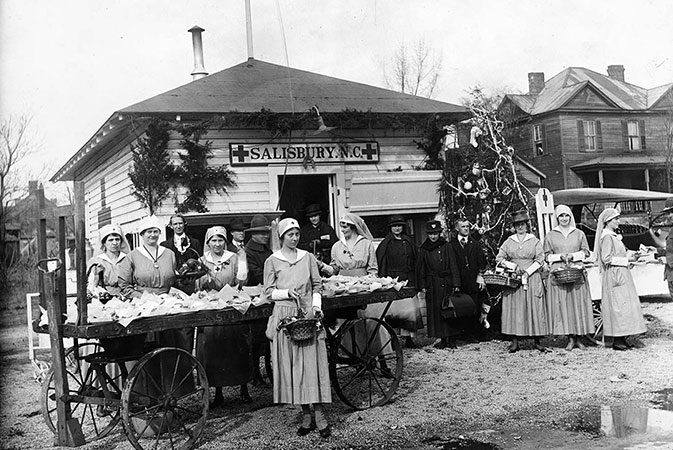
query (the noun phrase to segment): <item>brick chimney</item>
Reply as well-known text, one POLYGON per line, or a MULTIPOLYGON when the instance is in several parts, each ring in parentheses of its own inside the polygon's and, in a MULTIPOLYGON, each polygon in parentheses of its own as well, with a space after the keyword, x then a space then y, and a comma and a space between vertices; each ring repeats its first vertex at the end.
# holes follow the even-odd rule
POLYGON ((609 65, 607 68, 607 72, 609 77, 622 82, 626 82, 625 81, 624 75, 625 69, 623 65, 609 65))
POLYGON ((545 83, 545 76, 543 72, 532 72, 528 73, 529 95, 537 95, 544 89, 545 83))

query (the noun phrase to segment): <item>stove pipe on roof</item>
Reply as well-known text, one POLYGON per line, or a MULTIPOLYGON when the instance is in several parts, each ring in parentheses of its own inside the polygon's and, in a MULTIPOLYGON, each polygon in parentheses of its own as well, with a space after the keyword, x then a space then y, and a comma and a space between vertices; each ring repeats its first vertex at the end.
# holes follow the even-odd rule
POLYGON ((205 30, 198 26, 195 26, 188 30, 188 32, 192 33, 192 38, 194 58, 194 68, 191 74, 193 77, 193 81, 204 77, 209 75, 204 66, 204 61, 202 39, 202 32, 205 30))

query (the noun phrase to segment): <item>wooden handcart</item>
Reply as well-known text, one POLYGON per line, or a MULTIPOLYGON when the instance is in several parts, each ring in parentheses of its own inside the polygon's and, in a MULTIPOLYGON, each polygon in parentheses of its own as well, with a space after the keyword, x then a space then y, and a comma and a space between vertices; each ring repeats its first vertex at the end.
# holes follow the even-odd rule
MULTIPOLYGON (((209 385, 204 368, 190 352, 172 347, 138 348, 133 356, 112 356, 104 351, 97 340, 103 338, 141 336, 145 333, 184 328, 236 324, 267 319, 272 311, 272 305, 251 306, 244 315, 232 308, 139 318, 124 326, 116 322, 89 323, 87 311, 82 183, 75 183, 76 209, 63 209, 58 216, 59 258, 48 258, 46 251, 46 214, 41 210, 38 215, 39 224, 38 231, 41 304, 48 310, 49 327, 33 326, 36 332, 49 333, 52 356, 52 365, 43 383, 42 406, 45 421, 55 434, 54 444, 60 446, 78 446, 109 434, 121 420, 128 440, 136 449, 193 449, 205 426, 209 404, 209 385), (66 312, 65 238, 66 218, 75 215, 77 259, 77 324, 64 323, 62 312, 66 312), (74 338, 75 346, 64 349, 63 338, 74 338)), ((323 298, 323 309, 327 312, 347 308, 363 308, 370 303, 387 303, 378 318, 353 318, 326 330, 331 383, 340 399, 353 408, 362 409, 386 404, 397 389, 402 373, 402 350, 395 332, 383 320, 393 301, 415 295, 413 287, 323 298)))
MULTIPOLYGON (((62 396, 57 394, 54 368, 50 369, 43 383, 42 408, 46 424, 56 433, 59 428, 59 400, 68 404, 70 416, 66 421, 76 420, 79 426, 75 434, 81 434, 80 441, 87 442, 107 436, 121 420, 128 439, 135 448, 192 448, 205 426, 209 403, 208 382, 204 369, 193 355, 179 348, 162 347, 139 353, 135 356, 115 357, 107 355, 96 339, 138 335, 177 328, 235 324, 266 319, 271 314, 272 305, 265 304, 257 307, 251 306, 244 315, 234 309, 210 310, 136 319, 125 327, 116 322, 82 325, 62 324, 63 337, 75 338, 77 344, 66 351, 63 377, 67 382, 67 389, 62 396), (126 368, 126 363, 135 362, 130 372, 126 368), (160 366, 163 377, 158 376, 160 366)), ((396 334, 383 318, 392 301, 415 295, 413 288, 404 288, 399 291, 392 290, 323 298, 323 308, 327 311, 364 306, 371 303, 388 302, 380 318, 359 318, 347 320, 334 328, 326 328, 330 376, 335 393, 345 404, 358 410, 385 404, 394 395, 402 375, 403 352, 396 334), (364 335, 367 339, 357 339, 357 335, 364 335)), ((72 434, 74 423, 66 430, 72 434)), ((48 332, 44 329, 36 328, 37 332, 48 332)))

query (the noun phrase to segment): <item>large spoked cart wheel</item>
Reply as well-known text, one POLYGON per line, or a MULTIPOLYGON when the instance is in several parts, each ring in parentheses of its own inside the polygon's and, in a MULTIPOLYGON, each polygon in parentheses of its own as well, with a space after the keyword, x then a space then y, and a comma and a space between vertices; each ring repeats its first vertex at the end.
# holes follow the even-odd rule
POLYGON ((122 420, 127 438, 136 449, 189 449, 193 448, 205 425, 209 406, 209 386, 204 367, 188 352, 178 348, 159 348, 143 356, 131 371, 122 391, 122 420))
POLYGON ((603 320, 601 310, 601 299, 592 301, 593 323, 594 321, 595 330, 594 335, 594 339, 598 340, 602 339, 603 335, 603 320))
MULTIPOLYGON (((65 354, 65 368, 68 386, 68 399, 72 415, 80 424, 85 441, 89 442, 106 436, 116 425, 120 419, 120 412, 119 408, 123 382, 126 375, 126 370, 123 363, 106 357, 101 346, 97 343, 92 342, 77 345, 68 349, 65 354)), ((42 385, 42 401, 41 408, 43 417, 50 430, 55 433, 55 426, 57 419, 56 393, 55 389, 53 368, 50 368, 42 385)))
POLYGON ((362 410, 387 403, 395 393, 402 375, 403 353, 398 338, 392 328, 382 320, 373 318, 360 318, 346 321, 330 339, 330 359, 329 363, 330 375, 336 394, 344 403, 357 410, 362 410))

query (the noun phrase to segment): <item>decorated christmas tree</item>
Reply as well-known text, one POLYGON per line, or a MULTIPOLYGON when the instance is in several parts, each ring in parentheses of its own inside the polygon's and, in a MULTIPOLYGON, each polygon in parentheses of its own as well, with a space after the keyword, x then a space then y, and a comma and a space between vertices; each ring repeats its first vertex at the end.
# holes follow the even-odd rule
MULTIPOLYGON (((433 147, 439 148, 438 157, 444 161, 443 174, 439 189, 440 197, 440 210, 446 230, 453 230, 455 221, 460 218, 467 218, 472 225, 474 237, 481 237, 481 243, 492 266, 500 244, 511 234, 509 220, 511 212, 523 209, 529 210, 534 196, 528 188, 522 184, 516 169, 515 149, 507 143, 505 123, 497 117, 495 103, 476 87, 472 92, 467 105, 474 116, 467 122, 459 125, 458 131, 452 127, 443 127, 443 133, 438 133, 441 138, 433 147), (469 131, 469 139, 455 139, 460 132, 460 127, 469 131)), ((529 211, 530 218, 535 218, 533 211, 529 211)))

